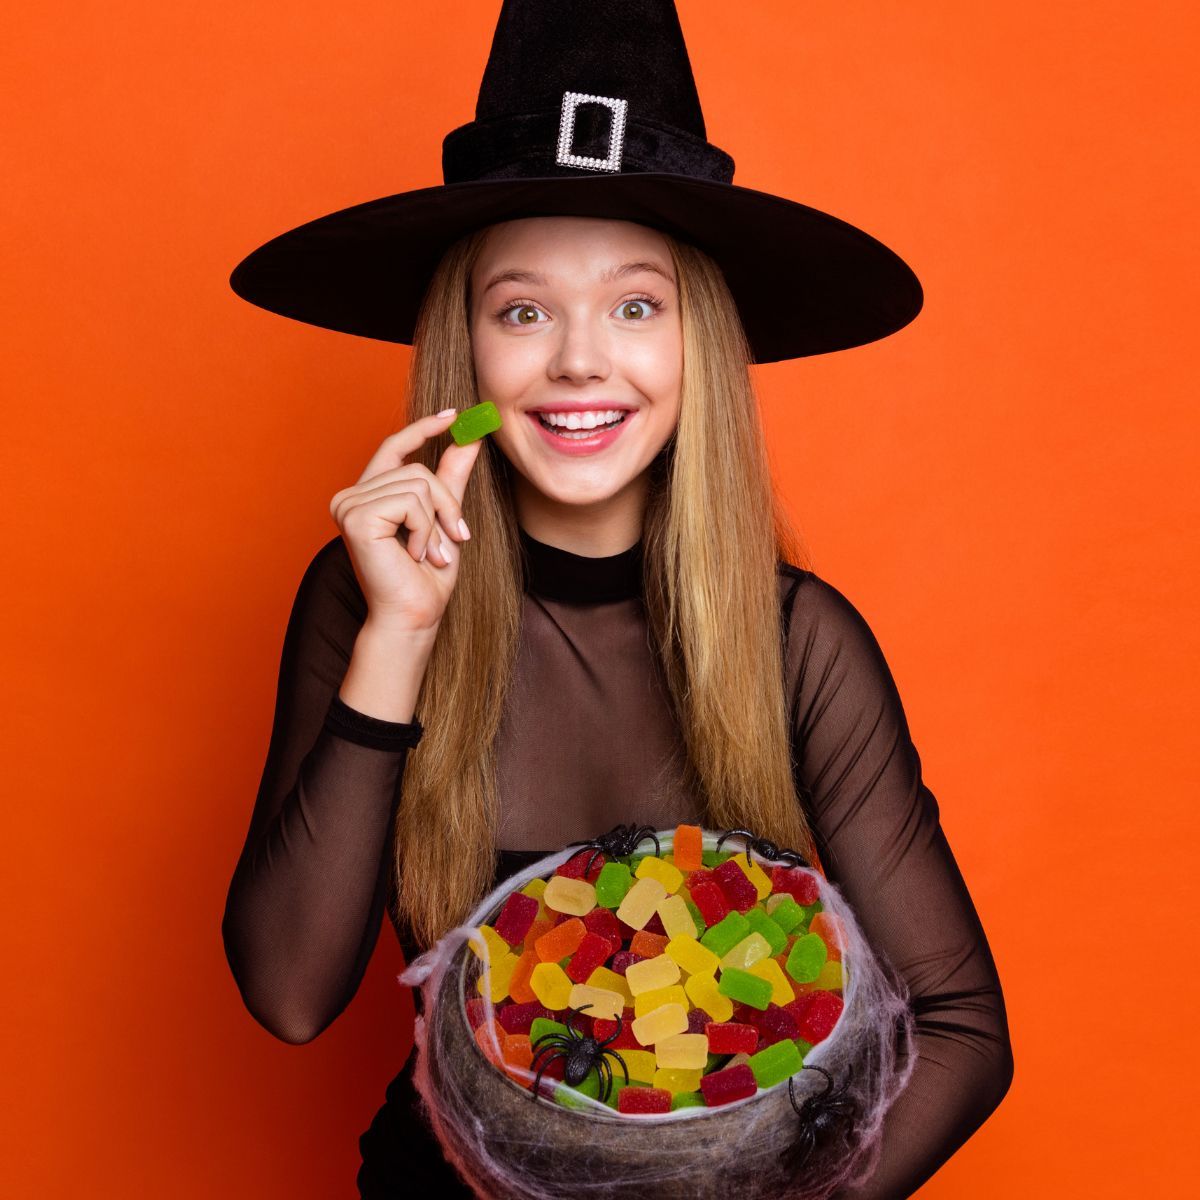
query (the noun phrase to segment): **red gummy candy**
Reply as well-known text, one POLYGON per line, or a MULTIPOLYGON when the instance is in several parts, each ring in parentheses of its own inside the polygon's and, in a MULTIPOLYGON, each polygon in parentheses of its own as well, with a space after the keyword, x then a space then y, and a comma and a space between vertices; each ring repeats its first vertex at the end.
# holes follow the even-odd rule
POLYGON ((757 890, 740 866, 734 860, 728 860, 719 865, 713 872, 714 879, 732 909, 744 913, 757 904, 757 890))
MULTIPOLYGON (((757 1082, 751 1068, 744 1062, 701 1077, 700 1086, 707 1106, 712 1107, 732 1102, 755 1094, 757 1090, 757 1082)), ((626 1088, 620 1093, 621 1098, 631 1089, 626 1088)))
POLYGON ((832 1031, 844 1007, 843 998, 832 991, 819 990, 809 994, 807 1007, 798 1023, 800 1037, 814 1045, 826 1038, 832 1031))
POLYGON ((481 997, 473 997, 466 1001, 466 1012, 470 1027, 473 1032, 483 1023, 486 1013, 486 1001, 481 997))
POLYGON ((634 953, 630 951, 622 951, 613 956, 612 960, 608 967, 616 973, 624 977, 628 966, 635 962, 643 961, 643 956, 634 953))
POLYGON ((793 868, 774 866, 771 875, 771 889, 773 894, 784 893, 792 895, 798 905, 810 905, 816 902, 819 896, 819 889, 816 877, 798 866, 793 868))
POLYGON ((611 955, 622 949, 623 941, 620 925, 614 913, 609 909, 598 907, 592 910, 583 917, 585 926, 590 931, 608 939, 612 945, 611 955))
POLYGON ((618 1111, 622 1113, 645 1114, 667 1113, 671 1111, 671 1093, 666 1089, 631 1085, 623 1088, 618 1095, 618 1111))
POLYGON ((537 899, 519 892, 513 892, 505 902, 495 923, 495 931, 511 946, 517 946, 523 942, 538 913, 539 905, 537 899))
POLYGON ((686 873, 686 885, 690 893, 693 887, 702 883, 713 883, 713 872, 710 868, 701 867, 686 873))
MULTIPOLYGON (((630 1021, 622 1017, 621 1031, 611 1042, 607 1042, 607 1049, 644 1049, 633 1034, 630 1021)), ((593 1021, 593 1036, 599 1042, 604 1042, 615 1034, 617 1030, 617 1021, 598 1018, 593 1021)), ((619 1067, 614 1064, 614 1075, 619 1074, 619 1067)))
POLYGON ((645 932, 665 936, 666 932, 665 928, 658 913, 654 912, 643 928, 645 932))
MULTIPOLYGON (((540 1018, 558 1020, 558 1015, 545 1008, 540 1002, 534 1001, 527 1003, 515 1003, 503 1005, 495 1010, 496 1019, 508 1034, 528 1034, 533 1020, 540 1018)), ((468 1008, 473 1001, 467 1001, 468 1008)))
POLYGON ((608 959, 612 952, 612 945, 609 939, 597 933, 588 931, 584 936, 578 947, 572 955, 566 969, 567 976, 575 983, 586 983, 591 974, 608 959))
POLYGON ((761 1049, 786 1039, 794 1039, 800 1036, 798 1019, 786 1008, 771 1003, 766 1010, 759 1014, 756 1025, 761 1038, 761 1049))
POLYGON ((710 927, 721 921, 730 912, 730 905, 721 889, 716 882, 711 881, 711 872, 710 881, 690 884, 689 889, 692 900, 700 911, 706 925, 710 927))
POLYGON ((554 874, 576 879, 585 879, 585 867, 592 855, 596 855, 594 861, 586 874, 586 880, 591 883, 595 882, 607 861, 604 854, 591 849, 586 849, 578 852, 555 870, 554 874))
POLYGON ((720 1055, 744 1053, 754 1054, 758 1049, 759 1033, 753 1025, 730 1022, 710 1022, 706 1030, 710 1053, 720 1055))

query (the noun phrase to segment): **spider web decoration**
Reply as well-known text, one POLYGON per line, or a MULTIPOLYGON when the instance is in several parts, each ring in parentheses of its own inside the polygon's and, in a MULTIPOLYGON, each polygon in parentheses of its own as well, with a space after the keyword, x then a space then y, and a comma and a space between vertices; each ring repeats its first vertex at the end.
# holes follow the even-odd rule
MULTIPOLYGON (((552 1100, 560 1082, 543 1076, 539 1096, 530 1091, 535 1073, 508 1064, 519 1084, 487 1060, 466 1015, 465 1000, 474 997, 489 948, 478 927, 493 921, 507 897, 581 852, 573 845, 536 862, 505 881, 481 901, 468 920, 411 963, 399 978, 402 984, 422 987, 424 1013, 416 1022, 414 1080, 423 1112, 447 1159, 478 1196, 494 1200, 561 1200, 562 1196, 671 1200, 726 1200, 733 1180, 740 1200, 824 1200, 838 1190, 867 1180, 878 1162, 883 1119, 915 1069, 914 1022, 906 986, 893 966, 870 948, 845 898, 820 872, 813 871, 823 908, 840 919, 847 972, 843 1010, 832 1032, 806 1054, 802 1070, 773 1087, 720 1107, 690 1107, 659 1115, 627 1115, 572 1089, 570 1108, 552 1100)), ((498 1058, 492 1002, 483 988, 485 1038, 498 1058)), ((795 866, 794 859, 766 857, 770 843, 759 843, 754 858, 761 865, 795 866)), ((664 853, 673 845, 673 829, 655 832, 664 853)), ((704 831, 704 849, 715 849, 720 834, 704 831)))

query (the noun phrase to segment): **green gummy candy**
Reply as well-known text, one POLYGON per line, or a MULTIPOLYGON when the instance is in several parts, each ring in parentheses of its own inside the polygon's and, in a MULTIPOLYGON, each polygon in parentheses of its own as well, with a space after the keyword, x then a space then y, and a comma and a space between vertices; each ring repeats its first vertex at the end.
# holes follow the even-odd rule
POLYGON ((475 441, 500 428, 502 424, 498 410, 492 401, 486 401, 462 411, 452 423, 449 430, 456 444, 462 445, 475 441))
POLYGON ((785 934, 790 933, 798 926, 805 922, 805 912, 792 896, 784 894, 769 914, 770 918, 785 934))
POLYGON ((752 932, 749 922, 740 912, 732 911, 719 922, 708 929, 699 939, 702 945, 720 957, 724 957, 737 943, 752 932))
POLYGON ((797 1039, 792 1039, 795 1043, 803 1058, 812 1050, 812 1044, 801 1038, 795 1038, 797 1039))
POLYGON ((696 937, 699 939, 706 929, 706 924, 700 910, 690 898, 684 897, 686 906, 690 912, 696 924, 696 937))
POLYGON ((768 1008, 773 992, 773 985, 769 980, 735 968, 722 969, 718 989, 721 994, 764 1011, 768 1008))
POLYGON ((752 931, 760 933, 769 944, 771 956, 779 954, 787 946, 787 937, 785 931, 764 911, 760 908, 752 908, 745 913, 745 917, 750 926, 752 931))
POLYGON ((718 1067, 718 1063, 722 1067, 727 1063, 732 1056, 730 1055, 718 1055, 710 1052, 708 1055, 706 1065, 704 1069, 704 1074, 710 1074, 718 1067))
POLYGON ((600 1080, 598 1071, 594 1068, 584 1077, 580 1084, 576 1085, 574 1090, 593 1099, 598 1099, 600 1090, 600 1080))
POLYGON ((819 934, 807 933, 796 939, 788 956, 785 966, 787 973, 798 982, 806 983, 815 981, 827 957, 826 944, 819 934))
POLYGON ((702 850, 702 863, 704 867, 713 868, 719 865, 733 856, 733 852, 709 850, 702 850))
POLYGON ((760 1088, 769 1088, 782 1081, 802 1068, 803 1063, 801 1053, 793 1040, 785 1038, 749 1057, 748 1063, 760 1088))
POLYGON ((620 1093, 627 1085, 618 1067, 613 1070, 615 1076, 613 1080, 609 1095, 605 1102, 608 1106, 614 1109, 618 1109, 618 1099, 620 1093))
POLYGON ((671 1110, 674 1111, 682 1108, 695 1107, 706 1107, 706 1100, 701 1092, 685 1092, 673 1095, 671 1103, 671 1110))
POLYGON ((565 1024, 545 1018, 534 1018, 530 1028, 530 1041, 536 1052, 536 1044, 539 1038, 549 1033, 567 1035, 567 1028, 565 1024))
POLYGON ((633 884, 630 868, 624 864, 615 862, 606 862, 595 882, 596 901, 602 908, 617 909, 633 884))

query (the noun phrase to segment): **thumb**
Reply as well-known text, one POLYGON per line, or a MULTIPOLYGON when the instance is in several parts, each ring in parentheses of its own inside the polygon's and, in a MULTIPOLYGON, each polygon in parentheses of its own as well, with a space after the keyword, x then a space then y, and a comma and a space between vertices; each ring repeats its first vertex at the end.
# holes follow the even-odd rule
POLYGON ((484 439, 482 437, 464 445, 452 444, 445 449, 436 472, 438 476, 452 492, 458 501, 462 501, 470 474, 481 451, 484 439))

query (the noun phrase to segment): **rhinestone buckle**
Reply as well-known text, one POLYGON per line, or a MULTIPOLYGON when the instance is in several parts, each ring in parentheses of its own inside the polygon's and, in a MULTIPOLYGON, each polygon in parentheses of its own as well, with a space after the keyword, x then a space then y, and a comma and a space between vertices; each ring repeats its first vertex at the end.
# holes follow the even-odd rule
POLYGON ((563 98, 557 146, 556 162, 560 164, 607 171, 620 171, 621 165, 623 141, 628 102, 624 99, 568 91, 564 93, 563 98), (612 111, 608 157, 604 159, 571 153, 571 146, 573 142, 576 106, 585 102, 592 102, 604 105, 612 111))

